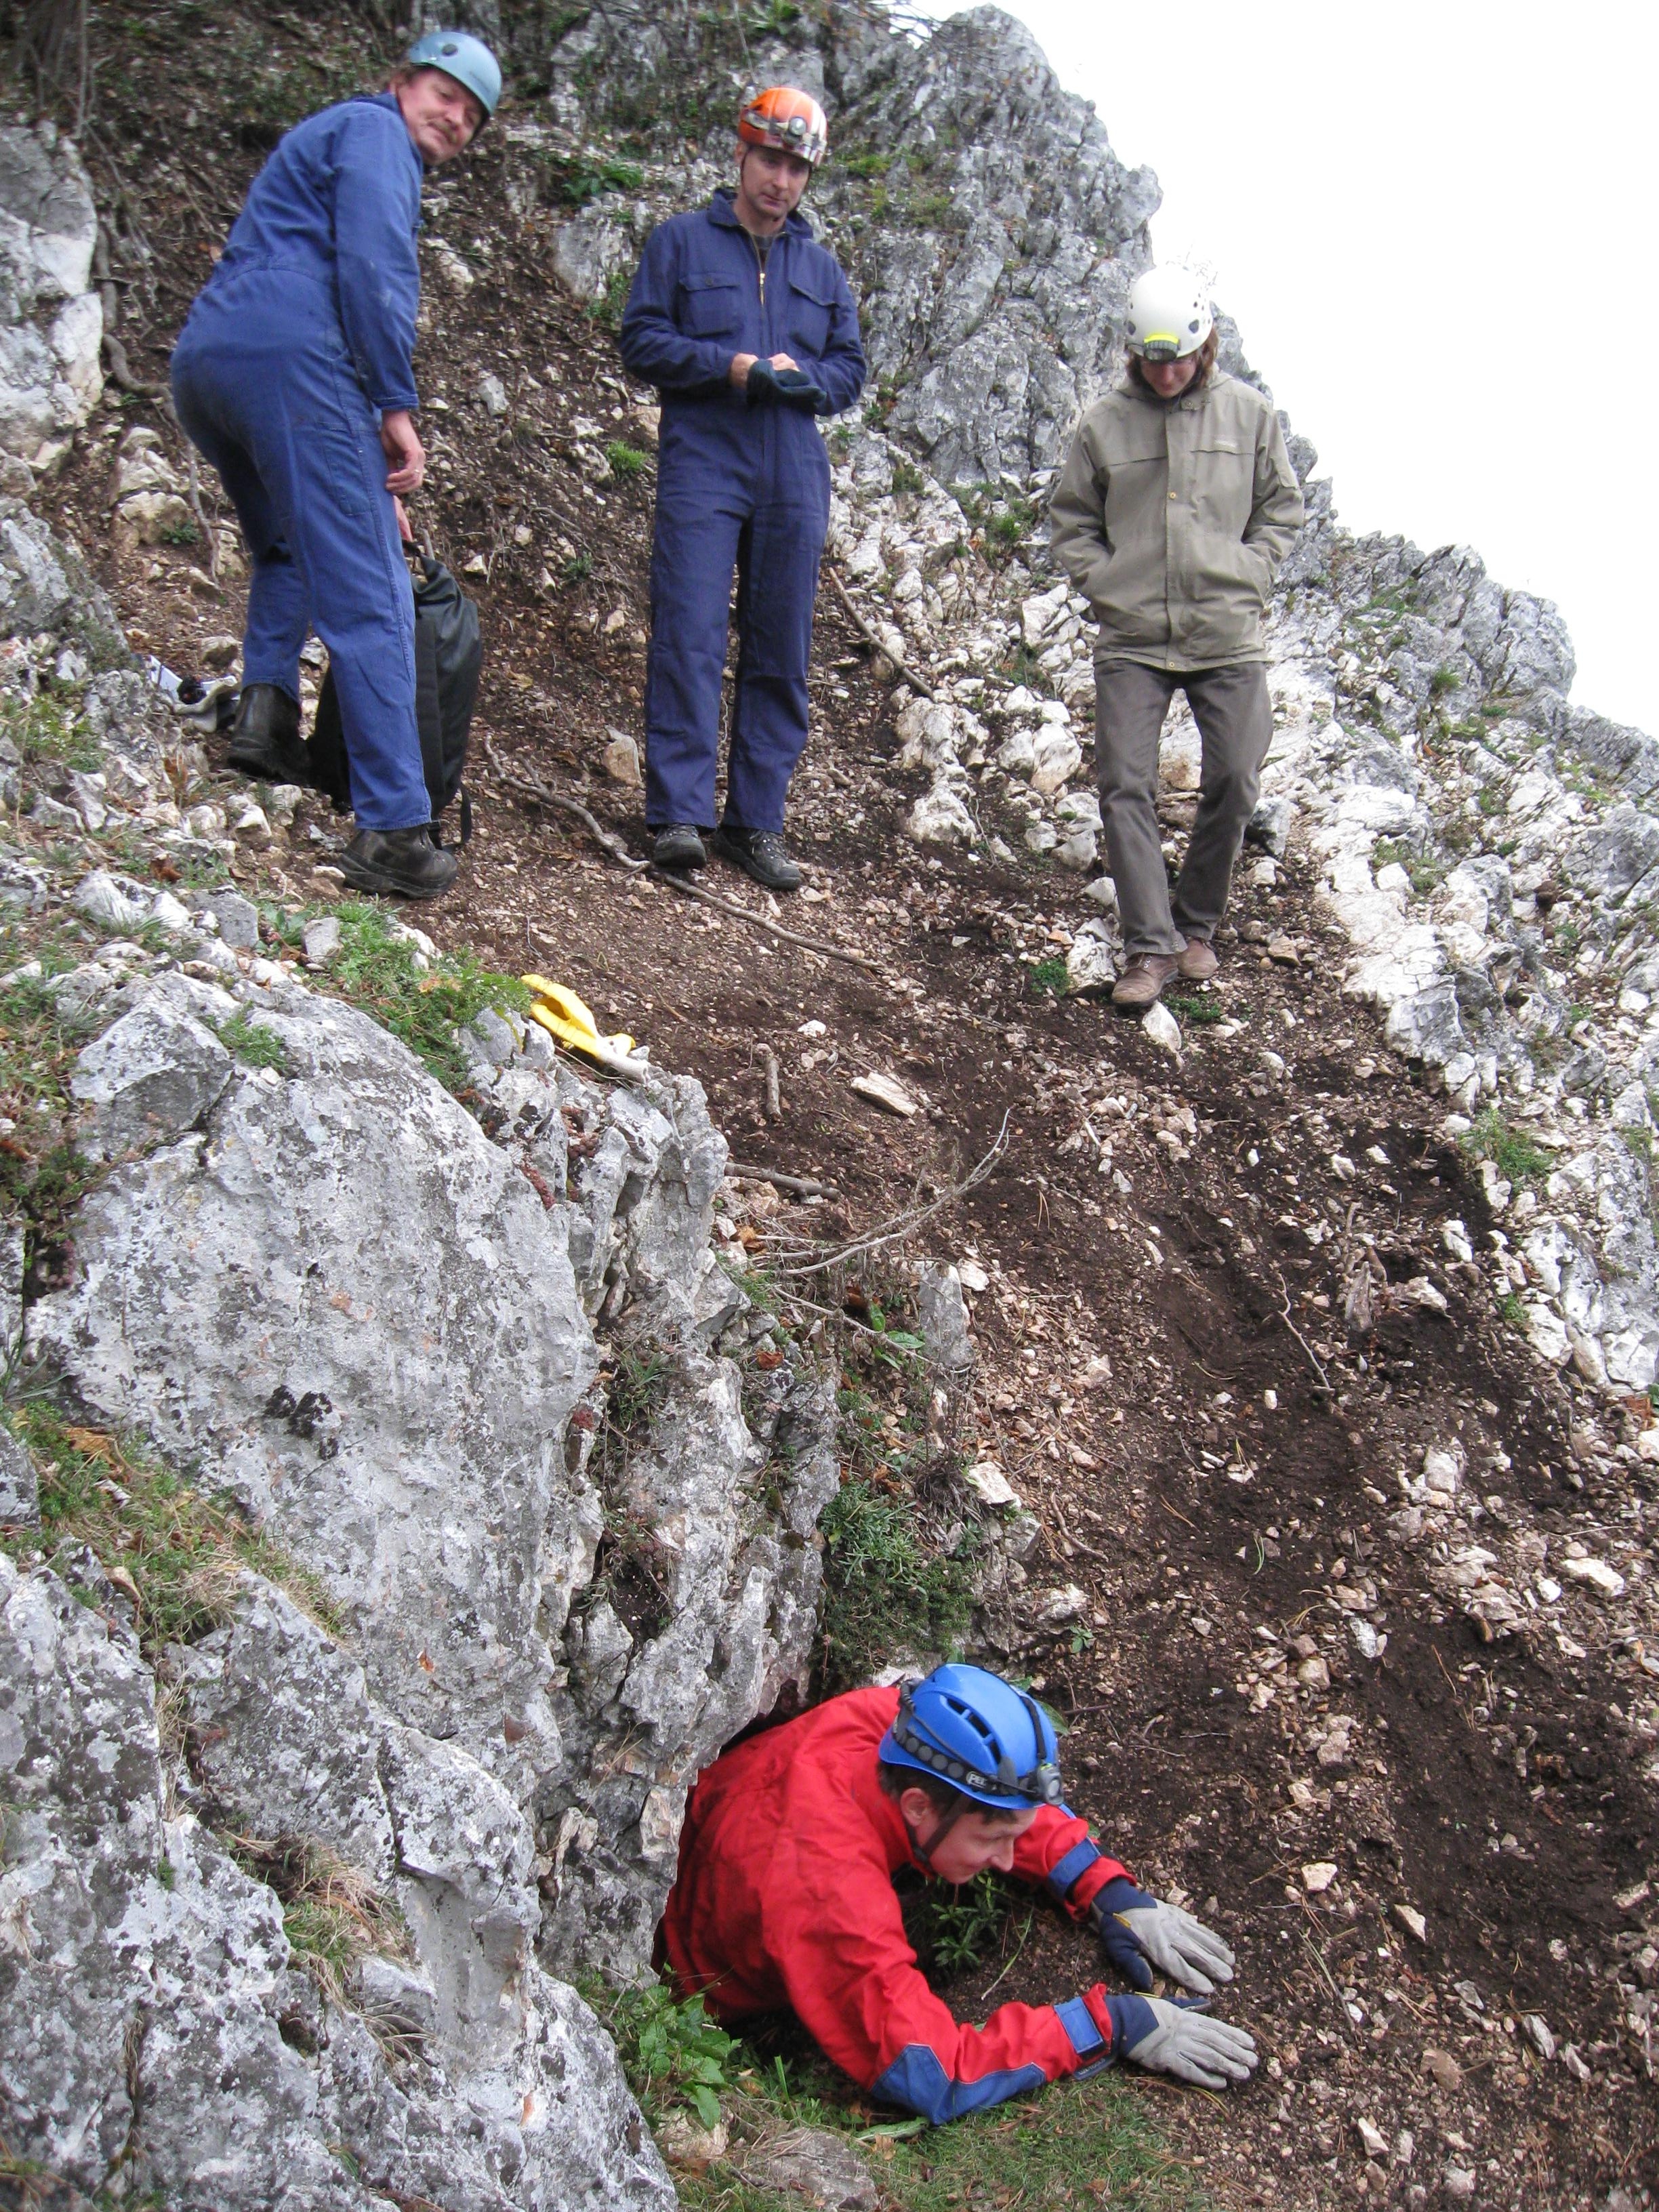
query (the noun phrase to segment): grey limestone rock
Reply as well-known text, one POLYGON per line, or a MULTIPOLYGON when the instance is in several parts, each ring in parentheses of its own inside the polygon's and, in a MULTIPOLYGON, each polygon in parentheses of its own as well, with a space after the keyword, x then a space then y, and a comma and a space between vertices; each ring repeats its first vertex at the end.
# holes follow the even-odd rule
POLYGON ((7 2144, 90 2196, 112 2182, 191 2212, 357 2212, 395 2197, 522 2212, 666 2211, 673 2195, 601 2029, 579 1998, 526 1960, 527 1839, 506 1795, 461 1753, 393 1729, 386 1778, 345 1764, 344 1727, 375 1724, 349 1661, 329 1666, 323 1638, 276 1593, 249 1577, 237 1626, 187 1659, 191 1695, 225 1731, 211 1746, 222 1784, 245 1762, 274 1761, 277 1775, 244 1771, 234 1802, 272 1824, 309 1808, 290 1793, 320 1782, 319 1820, 362 1843, 373 1822, 349 1819, 353 1790, 404 1811, 410 1836, 362 1853, 413 1891, 468 1880, 445 1929, 452 1986, 464 1952, 476 1955, 470 2017, 437 1996, 425 1956, 364 1960, 348 2005, 323 1996, 291 1954, 276 1895, 240 1869, 191 1814, 171 1816, 153 1680, 130 1634, 80 1603, 53 1574, 26 1574, 0 1556, 0 1770, 8 1811, 0 1888, 0 2063, 8 2087, 7 2144), (295 1670, 268 1729, 250 1711, 274 1686, 259 1670, 275 1662, 295 1670), (394 2019, 418 2033, 393 2070, 383 2041, 394 2019), (500 1937, 503 1898, 517 1909, 513 1942, 500 1937))
MULTIPOLYGON (((359 1656, 350 1662, 271 1601, 234 1632, 236 1713, 204 1768, 237 1804, 253 1774, 262 1792, 236 1818, 325 1829, 331 1848, 383 1873, 390 1848, 411 1926, 428 1891, 471 1901, 429 1911, 428 1978, 441 2015, 462 2017, 439 1936, 450 1922, 500 1921, 492 1956, 623 1974, 643 1970, 672 1868, 686 1788, 723 1744, 803 1678, 821 1575, 816 1516, 836 1485, 832 1405, 810 1375, 768 1372, 747 1422, 738 1369, 707 1349, 745 1302, 709 1251, 714 1195, 726 1156, 696 1083, 664 1075, 612 1091, 520 1061, 480 1075, 483 1128, 367 1017, 292 981, 239 987, 284 1047, 282 1071, 235 1060, 214 1032, 238 1000, 174 969, 151 975, 112 960, 112 946, 59 987, 112 1024, 82 1054, 75 1079, 93 1144, 118 1163, 76 1218, 76 1280, 30 1308, 30 1351, 59 1368, 90 1412, 137 1429, 234 1496, 317 1576, 359 1656), (604 1402, 596 1313, 664 1376, 666 1393, 623 1455, 592 1453, 604 1402), (444 1856, 447 1814, 422 1823, 446 1761, 465 1767, 496 1901, 444 1856), (632 1562, 605 1534, 620 1512, 638 1541, 632 1562), (661 1588, 669 1609, 649 1620, 635 1601, 661 1588)), ((191 1664, 231 1665, 213 1641, 191 1664)))
POLYGON ((955 1267, 948 1262, 926 1262, 919 1268, 917 1297, 921 1331, 928 1360, 934 1367, 954 1372, 970 1369, 975 1363, 961 1279, 955 1267))
POLYGON ((98 222, 90 185, 76 147, 49 123, 0 127, 0 448, 40 468, 61 453, 64 434, 85 422, 101 394, 102 308, 90 276, 98 222))
POLYGON ((0 1525, 33 1527, 39 1524, 38 1480, 29 1452, 9 1430, 0 1425, 0 1525))

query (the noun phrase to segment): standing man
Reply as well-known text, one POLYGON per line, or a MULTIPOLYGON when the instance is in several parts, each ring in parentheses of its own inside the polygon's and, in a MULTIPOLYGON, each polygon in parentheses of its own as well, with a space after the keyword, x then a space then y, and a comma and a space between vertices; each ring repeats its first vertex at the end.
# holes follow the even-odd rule
POLYGON ((1097 615, 1097 751, 1104 830, 1123 928, 1126 963, 1112 1002, 1127 1012, 1145 1012, 1174 976, 1200 982, 1217 972, 1212 944, 1273 732, 1262 622, 1275 574, 1304 520, 1303 500, 1275 412, 1261 392, 1215 368, 1218 343, 1209 298, 1190 273, 1173 266, 1145 272, 1129 295, 1127 380, 1085 413, 1050 508, 1053 550, 1097 615), (1203 742, 1199 805, 1171 903, 1155 808, 1160 733, 1176 690, 1184 690, 1203 742))
POLYGON ((720 190, 707 208, 669 219, 649 237, 624 313, 620 344, 628 371, 658 387, 662 402, 658 490, 651 570, 652 629, 645 707, 647 821, 659 866, 697 868, 707 860, 702 831, 712 824, 732 569, 738 574, 738 652, 724 816, 712 839, 715 851, 771 890, 794 890, 803 880, 781 838, 788 782, 809 734, 807 675, 819 559, 829 521, 830 468, 817 421, 856 402, 866 374, 855 307, 842 270, 796 210, 811 173, 827 153, 827 124, 820 105, 804 91, 776 86, 762 92, 740 112, 735 191, 720 190))
POLYGON ((1234 1973, 1231 1948, 1188 1912, 1157 1900, 1091 1840, 1086 1824, 1061 1803, 1054 1730, 1040 1705, 1014 1686, 975 1666, 945 1664, 913 1687, 854 1690, 726 1751, 700 1778, 689 1802, 660 1947, 682 1996, 702 1993, 714 2017, 729 2023, 789 2007, 834 2063, 876 2096, 939 2124, 1121 2058, 1215 2090, 1248 2079, 1258 2062, 1249 2031, 1206 2016, 1189 2001, 1152 1997, 1155 1971, 1206 1996, 1234 1973), (1136 1993, 1110 1993, 1101 1982, 1053 2004, 1003 2003, 979 2026, 960 2024, 924 1978, 906 1936, 892 1877, 907 1866, 951 1885, 992 1869, 1043 1889, 1078 1924, 1093 1929, 1109 1962, 1136 1993))
POLYGON ((495 108, 502 79, 489 48, 463 32, 437 32, 418 40, 384 92, 327 107, 289 131, 255 180, 222 258, 193 306, 173 357, 173 394, 180 424, 222 476, 252 558, 240 699, 228 757, 232 768, 273 781, 308 781, 299 726, 299 656, 313 624, 328 649, 339 697, 357 834, 339 861, 347 880, 362 890, 425 899, 448 889, 459 864, 434 842, 416 718, 414 605, 398 501, 424 480, 412 361, 420 289, 416 240, 423 171, 461 153, 495 108))

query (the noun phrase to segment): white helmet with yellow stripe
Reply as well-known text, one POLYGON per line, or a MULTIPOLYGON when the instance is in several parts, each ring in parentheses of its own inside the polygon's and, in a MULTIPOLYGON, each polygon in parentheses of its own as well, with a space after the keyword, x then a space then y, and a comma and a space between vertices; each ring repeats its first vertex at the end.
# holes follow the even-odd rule
POLYGON ((1148 270, 1136 281, 1130 293, 1126 316, 1126 341, 1130 352, 1155 362, 1186 357, 1200 349, 1213 328, 1213 313, 1205 287, 1190 271, 1176 265, 1148 270))

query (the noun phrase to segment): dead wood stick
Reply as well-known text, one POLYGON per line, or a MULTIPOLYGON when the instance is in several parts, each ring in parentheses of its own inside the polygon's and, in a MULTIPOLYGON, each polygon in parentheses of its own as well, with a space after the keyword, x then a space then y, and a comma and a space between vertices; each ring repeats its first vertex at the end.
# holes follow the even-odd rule
POLYGON ((763 1045, 760 1049, 764 1081, 764 1111, 769 1121, 776 1121, 782 1118, 779 1062, 775 1050, 769 1045, 763 1045))
POLYGON ((797 933, 767 918, 680 878, 677 874, 657 867, 654 862, 633 858, 617 837, 605 830, 586 807, 507 767, 487 742, 484 749, 493 768, 505 783, 539 804, 568 811, 580 818, 605 851, 631 872, 649 872, 679 894, 729 915, 774 937, 823 957, 851 964, 878 975, 884 973, 878 963, 838 946, 797 933))
POLYGON ((830 580, 847 613, 872 648, 892 664, 897 676, 912 689, 932 702, 935 696, 934 690, 884 639, 854 603, 838 574, 832 568, 828 571, 830 580))
POLYGON ((929 1205, 898 1216, 864 1237, 857 1239, 813 1261, 773 1269, 775 1277, 792 1277, 821 1273, 860 1254, 906 1237, 926 1221, 953 1204, 986 1178, 1006 1148, 1010 1115, 1006 1112, 993 1146, 969 1174, 929 1205))
POLYGON ((1279 1313, 1285 1326, 1304 1352, 1318 1380, 1321 1388, 1328 1395, 1333 1395, 1328 1376, 1308 1340, 1293 1320, 1290 1296, 1283 1275, 1280 1272, 1278 1276, 1282 1302, 1279 1313))
POLYGON ((769 1168, 729 1164, 726 1171, 727 1177, 740 1182, 767 1182, 804 1196, 839 1196, 838 1188, 817 1180, 789 1175, 769 1168))

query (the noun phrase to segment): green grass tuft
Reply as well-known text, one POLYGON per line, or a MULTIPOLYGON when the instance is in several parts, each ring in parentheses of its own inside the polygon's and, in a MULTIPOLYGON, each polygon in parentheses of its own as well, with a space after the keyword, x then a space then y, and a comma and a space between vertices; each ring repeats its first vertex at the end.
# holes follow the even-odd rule
POLYGON ((630 480, 639 476, 647 464, 648 455, 624 441, 613 441, 605 447, 605 459, 611 473, 620 480, 630 480))
POLYGON ((352 901, 333 909, 343 925, 340 949, 321 984, 334 994, 362 1007, 413 1051, 439 1080, 453 1091, 465 1086, 468 1065, 455 1035, 488 1006, 503 1006, 523 1013, 530 1005, 530 994, 518 980, 484 969, 469 951, 443 956, 424 970, 417 964, 416 946, 394 934, 392 918, 372 902, 352 901))
POLYGON ((1483 1111, 1461 1141, 1475 1159, 1491 1159, 1504 1179, 1516 1185, 1543 1181, 1553 1171, 1551 1158, 1524 1135, 1510 1127, 1494 1106, 1483 1111))
POLYGON ((900 1650, 958 1650, 969 1624, 970 1567, 965 1556, 938 1554, 924 1544, 907 1499, 884 1492, 874 1476, 846 1480, 820 1516, 825 1541, 825 1592, 820 1632, 820 1668, 824 1694, 854 1685, 900 1650))
POLYGON ((1062 957, 1048 957, 1032 964, 1029 976, 1030 988, 1035 996, 1064 997, 1068 981, 1067 963, 1062 957))
POLYGON ((252 1022, 246 1011, 240 1011, 216 1026, 222 1042, 248 1066, 273 1068, 281 1073, 288 1072, 288 1051, 281 1037, 270 1027, 252 1022))

